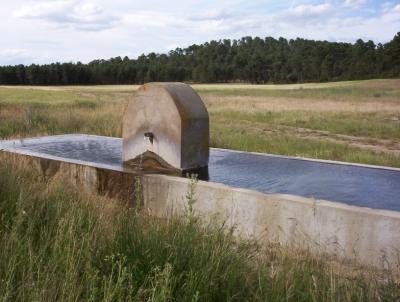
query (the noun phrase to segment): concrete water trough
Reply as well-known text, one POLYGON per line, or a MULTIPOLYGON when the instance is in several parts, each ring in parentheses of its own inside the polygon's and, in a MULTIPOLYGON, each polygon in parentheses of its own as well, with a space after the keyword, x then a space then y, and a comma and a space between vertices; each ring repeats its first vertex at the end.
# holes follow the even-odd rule
POLYGON ((130 199, 134 204, 136 180, 141 180, 144 206, 156 216, 172 215, 185 210, 185 196, 190 180, 183 177, 188 173, 197 173, 202 180, 196 184, 196 198, 195 209, 205 219, 219 219, 234 227, 239 236, 308 249, 354 260, 367 265, 398 267, 400 261, 400 169, 261 154, 209 148, 209 123, 207 111, 199 96, 187 85, 179 83, 155 83, 143 85, 127 108, 123 123, 123 138, 118 138, 73 134, 16 140, 0 141, 0 149, 5 157, 21 158, 39 169, 47 177, 64 177, 81 186, 87 191, 130 199))

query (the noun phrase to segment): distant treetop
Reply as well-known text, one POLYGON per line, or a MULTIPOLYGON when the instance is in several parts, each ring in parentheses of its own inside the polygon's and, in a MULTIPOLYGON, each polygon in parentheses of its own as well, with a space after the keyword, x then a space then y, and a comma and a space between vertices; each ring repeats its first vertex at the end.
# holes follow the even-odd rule
POLYGON ((380 77, 391 78, 400 76, 400 31, 389 43, 376 45, 373 41, 356 40, 355 44, 308 40, 299 38, 288 40, 283 38, 275 39, 271 37, 262 38, 244 37, 238 40, 224 39, 172 50, 167 54, 150 53, 146 55, 142 55, 135 59, 117 57, 106 60, 95 60, 87 64, 77 63, 57 63, 42 65, 33 64, 28 66, 21 65, 0 67, 0 85, 73 85, 106 84, 140 84, 153 81, 179 81, 205 83, 247 82, 254 83, 282 83, 315 82, 368 79, 380 77))

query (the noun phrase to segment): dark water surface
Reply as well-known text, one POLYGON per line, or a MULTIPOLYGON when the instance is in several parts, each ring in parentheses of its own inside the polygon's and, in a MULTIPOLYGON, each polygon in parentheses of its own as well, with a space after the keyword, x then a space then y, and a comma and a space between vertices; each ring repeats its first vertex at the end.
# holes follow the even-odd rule
MULTIPOLYGON (((210 155, 209 174, 211 181, 241 188, 251 189, 267 193, 283 193, 347 203, 349 204, 374 208, 400 211, 400 171, 309 161, 225 150, 211 149, 210 155)), ((113 138, 79 135, 66 135, 10 142, 0 142, 0 149, 12 148, 54 156, 109 165, 113 167, 122 167, 122 140, 113 138)))

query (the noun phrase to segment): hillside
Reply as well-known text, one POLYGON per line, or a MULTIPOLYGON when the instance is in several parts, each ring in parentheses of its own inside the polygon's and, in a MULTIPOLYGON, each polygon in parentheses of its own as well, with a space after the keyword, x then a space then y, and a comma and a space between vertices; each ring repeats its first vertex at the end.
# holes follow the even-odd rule
POLYGON ((225 39, 173 50, 166 54, 150 53, 146 55, 142 55, 135 59, 117 57, 106 60, 95 60, 87 64, 77 63, 57 63, 45 65, 15 66, 6 66, 0 67, 0 85, 69 85, 110 84, 141 84, 145 82, 160 81, 180 81, 202 83, 217 83, 238 82, 261 83, 294 83, 357 80, 377 78, 396 78, 400 76, 400 32, 391 41, 385 44, 376 44, 372 41, 357 40, 355 44, 300 39, 290 40, 282 38, 276 39, 272 38, 244 37, 238 40, 225 39))

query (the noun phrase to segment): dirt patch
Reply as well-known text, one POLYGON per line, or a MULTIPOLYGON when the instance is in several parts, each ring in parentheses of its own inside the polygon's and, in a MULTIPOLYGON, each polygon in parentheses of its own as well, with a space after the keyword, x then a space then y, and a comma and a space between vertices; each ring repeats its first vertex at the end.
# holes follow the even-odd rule
POLYGON ((373 99, 366 99, 361 102, 359 101, 341 101, 325 99, 310 99, 275 97, 234 96, 216 96, 211 95, 207 96, 202 96, 208 110, 213 112, 234 110, 235 111, 249 112, 270 111, 276 112, 289 111, 303 111, 326 112, 345 112, 360 113, 383 112, 400 113, 400 102, 385 101, 373 99))
POLYGON ((295 136, 307 139, 315 139, 337 143, 341 143, 346 144, 362 149, 372 151, 378 153, 385 153, 400 156, 400 141, 396 140, 382 139, 376 139, 361 137, 339 134, 332 133, 328 131, 316 130, 309 129, 303 128, 296 128, 288 127, 295 136))
POLYGON ((29 86, 27 85, 23 86, 19 86, 1 85, 0 88, 17 89, 33 90, 52 91, 98 91, 105 92, 109 91, 113 92, 136 91, 139 87, 139 85, 101 85, 79 86, 29 86))
POLYGON ((359 87, 363 87, 373 89, 396 89, 398 90, 400 86, 400 79, 387 79, 385 80, 380 80, 370 81, 360 82, 359 87))
POLYGON ((348 81, 344 81, 340 82, 318 83, 310 83, 288 84, 250 84, 246 83, 228 84, 197 84, 191 85, 194 89, 203 90, 224 90, 228 89, 233 90, 238 89, 255 90, 253 89, 260 90, 287 90, 310 89, 318 89, 325 88, 340 87, 353 86, 358 82, 348 81))
MULTIPOLYGON (((328 131, 308 129, 309 128, 301 128, 279 125, 270 126, 262 123, 252 122, 244 120, 238 120, 235 124, 242 128, 258 134, 265 135, 271 134, 278 135, 287 135, 303 139, 317 140, 334 143, 345 144, 364 150, 371 151, 377 153, 383 153, 396 156, 400 156, 400 140, 382 139, 378 139, 367 137, 360 137, 333 133, 328 131)), ((226 124, 230 124, 233 122, 227 119, 218 121, 226 124)))

